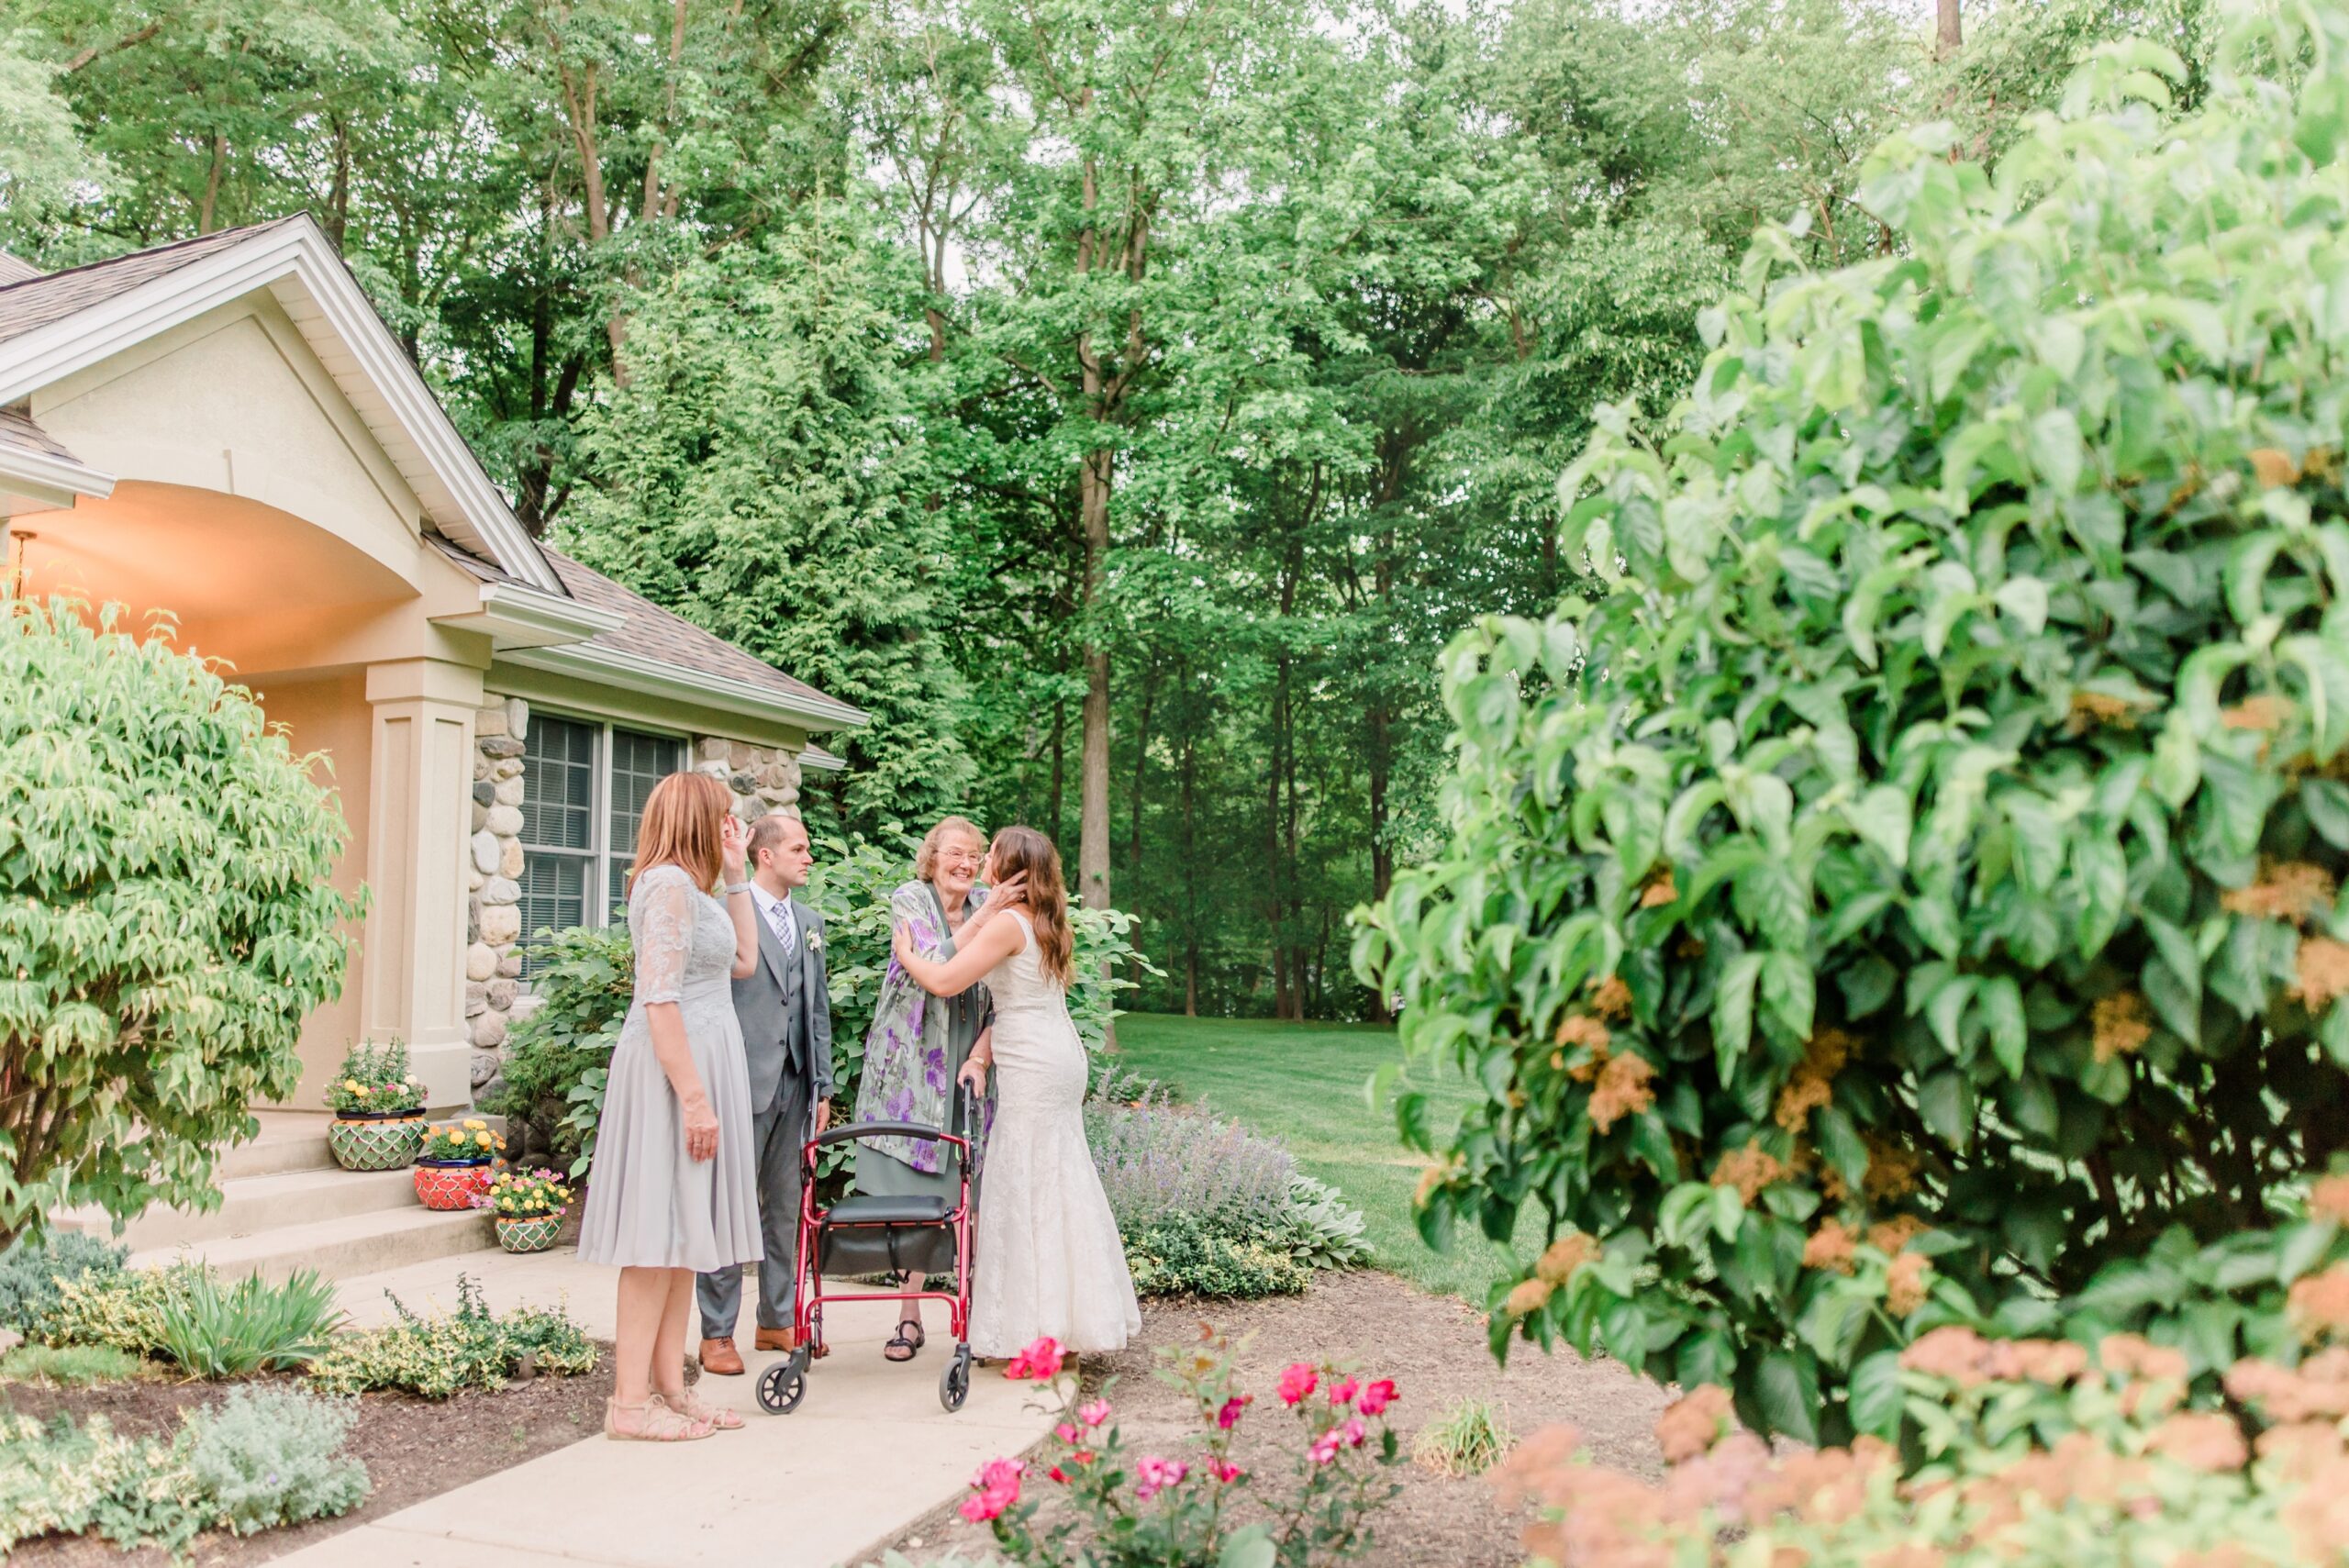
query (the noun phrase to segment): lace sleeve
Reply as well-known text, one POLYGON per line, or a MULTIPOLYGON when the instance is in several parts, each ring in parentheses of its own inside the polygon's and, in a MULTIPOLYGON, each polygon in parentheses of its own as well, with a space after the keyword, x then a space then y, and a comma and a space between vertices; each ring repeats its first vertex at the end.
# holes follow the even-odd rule
POLYGON ((680 868, 663 865, 647 873, 631 908, 630 929, 635 958, 635 995, 640 1003, 680 1002, 696 922, 695 892, 689 878, 680 868))

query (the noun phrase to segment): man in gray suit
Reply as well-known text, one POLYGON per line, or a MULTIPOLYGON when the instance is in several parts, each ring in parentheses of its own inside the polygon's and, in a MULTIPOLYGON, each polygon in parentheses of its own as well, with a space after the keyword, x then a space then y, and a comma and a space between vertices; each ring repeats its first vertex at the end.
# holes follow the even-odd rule
MULTIPOLYGON (((806 827, 796 817, 772 813, 752 825, 748 846, 762 962, 750 977, 732 981, 734 1003, 744 1040, 751 1102, 763 1247, 760 1268, 755 1348, 789 1352, 796 1347, 792 1325, 799 1278, 796 1229, 802 1200, 802 1151, 813 1104, 815 1130, 828 1127, 833 1075, 823 919, 819 913, 793 895, 807 880, 813 859, 806 827)), ((736 1265, 699 1276, 696 1292, 704 1335, 698 1356, 705 1373, 740 1375, 745 1366, 732 1339, 741 1303, 742 1268, 736 1265)))

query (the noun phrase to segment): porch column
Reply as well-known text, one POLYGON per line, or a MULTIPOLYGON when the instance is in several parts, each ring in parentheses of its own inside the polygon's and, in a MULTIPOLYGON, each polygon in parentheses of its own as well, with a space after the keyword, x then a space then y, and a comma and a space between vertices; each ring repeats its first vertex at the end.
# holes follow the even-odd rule
POLYGON ((474 714, 483 700, 482 671, 444 661, 419 658, 372 664, 367 669, 366 695, 372 712, 372 782, 369 806, 367 877, 372 901, 365 918, 362 1017, 370 1040, 404 1039, 434 1112, 471 1104, 470 1044, 464 1023, 465 854, 469 836, 474 714))

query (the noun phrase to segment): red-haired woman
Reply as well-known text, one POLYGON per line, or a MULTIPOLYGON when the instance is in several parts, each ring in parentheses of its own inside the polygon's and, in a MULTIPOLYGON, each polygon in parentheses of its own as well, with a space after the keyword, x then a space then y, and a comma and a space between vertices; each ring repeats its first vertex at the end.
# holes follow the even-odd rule
MULTIPOLYGON (((996 835, 985 876, 1005 912, 963 939, 952 958, 925 959, 903 925, 895 937, 897 961, 932 995, 953 995, 984 978, 996 1008, 990 1053, 996 1075, 996 1116, 986 1141, 985 1197, 977 1216, 971 1344, 980 1356, 1006 1357, 1046 1335, 1080 1355, 1116 1351, 1141 1328, 1139 1311, 1119 1234, 1086 1145, 1082 1108, 1088 1076, 1084 1048, 1066 1006, 1074 943, 1060 858, 1048 838, 1016 826, 996 835)), ((962 1073, 983 1084, 990 1051, 974 1049, 962 1073)))
POLYGON ((634 954, 634 996, 611 1058, 579 1244, 582 1261, 619 1267, 614 1395, 607 1410, 606 1435, 615 1440, 691 1440, 743 1425, 739 1414, 709 1406, 684 1385, 685 1351, 696 1275, 762 1257, 746 1060, 729 982, 751 973, 759 959, 754 916, 742 861, 747 834, 722 784, 707 775, 679 773, 659 781, 644 806, 629 886, 629 922, 634 954))

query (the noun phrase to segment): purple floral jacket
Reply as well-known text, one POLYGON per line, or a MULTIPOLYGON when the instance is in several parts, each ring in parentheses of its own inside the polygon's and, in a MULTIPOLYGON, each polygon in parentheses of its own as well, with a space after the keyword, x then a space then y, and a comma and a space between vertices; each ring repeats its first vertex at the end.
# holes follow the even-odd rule
MULTIPOLYGON (((908 976, 893 956, 885 972, 864 1056, 855 1118, 859 1120, 903 1120, 952 1129, 955 1073, 993 1016, 992 1002, 983 983, 952 997, 933 998, 908 976)), ((951 957, 955 950, 940 898, 930 884, 917 879, 897 888, 891 898, 893 926, 909 928, 916 949, 936 962, 951 957)), ((865 1145, 924 1173, 936 1173, 947 1165, 947 1150, 937 1142, 876 1137, 865 1145)), ((978 1140, 982 1144, 992 1121, 992 1096, 982 1105, 978 1140)), ((984 895, 974 890, 972 909, 984 895)))

